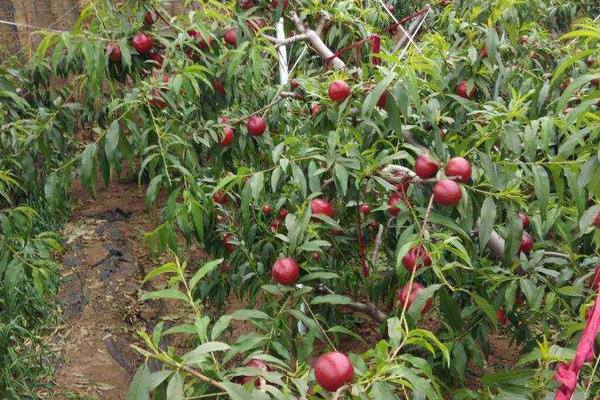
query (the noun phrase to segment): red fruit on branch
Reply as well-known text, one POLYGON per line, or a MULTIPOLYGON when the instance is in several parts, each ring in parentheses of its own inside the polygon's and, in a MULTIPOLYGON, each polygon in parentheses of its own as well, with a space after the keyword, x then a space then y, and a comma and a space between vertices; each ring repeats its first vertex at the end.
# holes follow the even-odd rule
POLYGON ((220 190, 213 194, 212 198, 215 203, 220 204, 222 205, 227 204, 228 201, 226 193, 222 190, 220 190))
POLYGON ((595 78, 590 81, 592 85, 596 87, 600 87, 600 78, 595 78))
POLYGON ((218 93, 223 96, 227 95, 226 94, 225 88, 223 83, 219 80, 217 79, 212 82, 213 89, 218 93))
POLYGON ((278 214, 278 217, 283 219, 284 218, 288 215, 288 210, 284 208, 280 209, 280 210, 278 214))
POLYGON ((394 13, 395 9, 394 5, 390 3, 388 3, 387 2, 386 7, 390 13, 394 13))
POLYGON ((164 60, 164 57, 159 53, 154 51, 150 51, 148 55, 148 60, 155 62, 158 68, 162 68, 164 60))
POLYGON ((209 48, 211 44, 211 38, 209 37, 205 39, 201 33, 193 29, 191 29, 187 31, 188 35, 193 38, 196 43, 196 44, 200 50, 205 50, 209 48))
POLYGON ((397 194, 403 198, 406 197, 408 188, 410 183, 408 180, 405 180, 401 182, 396 184, 397 192, 397 194))
POLYGON ((221 272, 227 272, 231 270, 232 266, 229 262, 225 261, 224 261, 220 264, 220 268, 221 272))
POLYGON ((234 138, 234 129, 231 127, 225 127, 223 132, 223 136, 219 142, 220 145, 224 147, 231 145, 232 142, 234 138))
POLYGON ((321 259, 321 254, 318 252, 313 252, 313 259, 317 262, 319 262, 321 259))
POLYGON ((469 92, 468 87, 468 82, 465 80, 461 81, 455 88, 455 94, 466 99, 470 99, 471 98, 475 95, 477 91, 476 86, 473 86, 471 90, 469 92))
POLYGON ((115 43, 109 43, 107 46, 106 51, 108 55, 110 61, 116 63, 120 63, 122 59, 122 53, 120 47, 115 43))
POLYGON ((229 253, 233 252, 234 250, 234 245, 230 242, 233 236, 228 233, 224 233, 223 236, 223 242, 226 249, 229 253))
POLYGON ((247 10, 255 6, 255 4, 253 0, 242 0, 240 3, 240 7, 245 10, 247 10))
POLYGON ((299 267, 296 261, 292 258, 287 257, 278 259, 273 265, 272 270, 272 278, 278 283, 284 285, 290 286, 294 284, 297 280, 299 276, 299 267))
POLYGON ((313 104, 311 108, 311 113, 312 117, 315 117, 320 113, 321 109, 320 105, 316 104, 313 104))
POLYGON ((272 210, 272 207, 269 205, 267 204, 262 206, 262 212, 266 215, 270 214, 272 210))
MULTIPOLYGON (((279 1, 277 0, 272 0, 271 3, 272 8, 277 8, 279 5, 279 1)), ((284 0, 283 5, 283 7, 284 9, 288 7, 289 3, 289 1, 288 0, 284 0)))
POLYGON ((387 202, 388 206, 388 211, 392 216, 396 216, 400 213, 400 208, 398 207, 398 203, 399 203, 403 200, 403 196, 397 192, 396 192, 389 197, 387 202))
POLYGON ((504 308, 500 308, 497 312, 496 315, 498 320, 502 326, 507 326, 510 322, 510 320, 508 319, 505 311, 504 308))
POLYGON ((585 62, 588 67, 592 67, 594 65, 595 61, 595 59, 591 56, 589 56, 586 60, 585 62))
POLYGON ((412 271, 420 268, 424 266, 426 267, 431 265, 432 262, 430 257, 424 246, 420 245, 410 249, 405 255, 402 259, 402 264, 408 271, 412 271))
POLYGON ((592 277, 591 288, 594 290, 600 290, 600 265, 596 266, 594 274, 592 277))
POLYGON ((300 85, 298 81, 296 79, 292 79, 290 82, 290 86, 292 90, 293 90, 297 89, 300 85))
POLYGON ((311 200, 311 211, 313 215, 325 215, 329 217, 334 217, 335 212, 331 205, 327 200, 319 199, 318 198, 311 200))
POLYGON ((596 227, 596 228, 600 228, 600 210, 595 217, 592 223, 592 225, 596 227))
POLYGON ((314 366, 314 372, 317 383, 323 388, 330 392, 334 392, 344 385, 352 382, 354 375, 353 367, 347 356, 337 351, 324 354, 317 359, 314 366))
POLYGON ((334 80, 330 85, 328 91, 329 98, 334 102, 342 102, 349 96, 350 92, 350 87, 345 81, 341 80, 334 80))
MULTIPOLYGON (((406 309, 409 310, 412 305, 421 292, 426 288, 418 282, 413 282, 412 287, 409 294, 409 284, 407 284, 401 288, 397 295, 397 297, 400 302, 400 306, 403 307, 406 303, 406 309)), ((433 304, 433 299, 429 298, 425 303, 420 314, 425 315, 432 308, 433 304)))
POLYGON ((236 31, 233 27, 225 32, 224 37, 223 35, 224 40, 228 45, 236 47, 237 43, 236 31))
POLYGON ((439 165, 437 163, 430 159, 429 154, 423 153, 416 158, 415 165, 415 173, 422 179, 428 179, 434 177, 437 173, 439 169, 439 165))
POLYGON ((434 186, 433 191, 434 201, 438 204, 444 206, 453 206, 457 204, 462 197, 462 193, 459 185, 454 181, 448 179, 444 179, 437 182, 434 186))
POLYGON ((527 215, 523 212, 519 212, 518 216, 521 221, 523 229, 526 229, 529 225, 529 219, 527 215))
POLYGON ((368 214, 370 212, 370 208, 368 204, 360 204, 358 208, 359 212, 363 214, 368 214))
POLYGON ((278 231, 281 221, 279 218, 277 218, 270 224, 270 228, 271 232, 275 233, 278 231))
POLYGON ((254 33, 256 33, 261 29, 268 25, 267 24, 266 20, 262 18, 250 18, 246 21, 246 26, 254 33))
POLYGON ((566 90, 571 83, 572 79, 571 78, 567 78, 562 82, 560 86, 561 90, 566 90))
POLYGON ((454 157, 447 162, 444 172, 447 177, 452 178, 459 178, 458 180, 463 183, 468 183, 470 180, 472 171, 470 163, 466 159, 462 157, 454 157))
POLYGON ((386 104, 387 100, 387 92, 383 92, 379 98, 377 103, 377 107, 382 108, 384 108, 386 104))
POLYGON ((523 232, 520 244, 519 251, 520 252, 527 254, 532 250, 534 243, 533 239, 532 238, 528 233, 524 232, 523 232))
POLYGON ((249 134, 253 136, 259 136, 263 135, 266 130, 267 126, 265 121, 260 117, 256 115, 252 115, 248 120, 247 125, 247 129, 249 134))
POLYGON ((154 14, 150 12, 146 12, 144 16, 144 21, 145 25, 149 27, 152 26, 155 22, 155 18, 154 14))
POLYGON ((221 224, 224 224, 227 220, 227 219, 224 215, 220 214, 219 213, 216 217, 217 222, 221 224))
MULTIPOLYGON (((253 359, 248 362, 246 366, 248 368, 253 368, 264 371, 269 371, 270 369, 267 364, 260 360, 253 359)), ((238 378, 238 382, 242 385, 244 385, 249 382, 254 382, 255 386, 258 387, 260 386, 262 377, 261 379, 255 376, 242 376, 238 378)))
POLYGON ((487 58, 488 56, 488 51, 487 47, 483 47, 480 52, 480 58, 483 59, 487 58))
POLYGON ((140 54, 144 54, 149 53, 153 46, 153 41, 151 37, 147 34, 142 32, 135 35, 132 40, 132 44, 135 50, 140 54))

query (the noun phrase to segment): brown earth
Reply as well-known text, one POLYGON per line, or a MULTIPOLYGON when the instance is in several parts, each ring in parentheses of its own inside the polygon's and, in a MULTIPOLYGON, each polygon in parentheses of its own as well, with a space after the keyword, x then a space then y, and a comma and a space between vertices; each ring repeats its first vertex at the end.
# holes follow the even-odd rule
POLYGON ((134 184, 111 183, 110 188, 99 190, 96 200, 92 199, 78 181, 72 188, 72 197, 78 202, 69 223, 64 227, 63 234, 66 241, 67 251, 63 259, 64 266, 58 298, 63 310, 63 323, 50 340, 57 352, 56 373, 51 383, 55 386, 54 393, 47 395, 51 399, 124 399, 132 376, 142 360, 129 346, 139 341, 135 330, 152 329, 165 309, 163 303, 141 304, 138 300, 143 276, 159 262, 150 260, 143 244, 142 233, 151 229, 156 221, 156 213, 148 213, 145 208, 143 190, 134 184))

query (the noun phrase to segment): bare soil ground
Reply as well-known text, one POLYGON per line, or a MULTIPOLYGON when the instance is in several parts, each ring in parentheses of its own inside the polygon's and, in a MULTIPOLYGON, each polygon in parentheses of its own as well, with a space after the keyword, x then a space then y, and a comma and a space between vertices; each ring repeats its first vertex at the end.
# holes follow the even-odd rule
POLYGON ((138 341, 136 330, 152 329, 165 309, 162 303, 140 304, 138 300, 143 276, 158 262, 150 260, 143 244, 142 233, 153 228, 157 218, 145 209, 143 190, 134 184, 111 183, 108 189, 99 189, 96 200, 92 199, 78 181, 72 188, 72 195, 77 203, 70 221, 64 228, 63 235, 67 243, 67 251, 63 259, 62 282, 58 297, 63 310, 63 323, 50 340, 57 351, 56 373, 52 382, 56 390, 47 397, 53 399, 124 399, 132 376, 141 362, 140 357, 131 350, 130 346, 138 341))

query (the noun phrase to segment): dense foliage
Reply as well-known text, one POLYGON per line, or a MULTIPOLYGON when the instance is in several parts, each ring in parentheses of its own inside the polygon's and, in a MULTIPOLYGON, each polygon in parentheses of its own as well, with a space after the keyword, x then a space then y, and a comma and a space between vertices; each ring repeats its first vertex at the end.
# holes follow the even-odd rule
MULTIPOLYGON (((163 222, 145 236, 153 253, 171 252, 174 261, 157 267, 145 279, 166 276, 163 289, 143 295, 143 299, 173 298, 189 309, 185 322, 158 325, 154 332, 140 332, 146 344, 136 350, 164 365, 158 372, 142 364, 134 379, 128 399, 166 398, 297 399, 339 398, 374 399, 550 399, 558 386, 553 378, 558 363, 571 361, 593 299, 600 232, 597 228, 600 123, 600 27, 593 4, 574 1, 463 0, 438 2, 429 11, 415 14, 425 2, 331 1, 187 1, 190 12, 170 17, 159 2, 96 0, 87 5, 71 33, 49 33, 42 41, 31 64, 18 72, 2 70, 0 193, 9 207, 2 214, 2 316, 26 315, 18 325, 26 329, 39 305, 14 304, 13 297, 51 290, 56 278, 50 252, 59 249, 55 239, 36 225, 34 207, 50 215, 68 203, 68 184, 77 176, 92 194, 115 178, 135 177, 145 184, 147 207, 162 207, 163 222), (492 342, 500 336, 515 341, 522 353, 514 369, 486 373, 492 342), (336 348, 349 356, 354 372, 338 381, 317 357, 336 348), (284 19, 287 59, 291 82, 282 81, 275 22, 284 19), (185 263, 187 248, 199 244, 214 260, 198 266, 185 263), (413 15, 403 26, 418 31, 414 44, 403 39, 389 13, 398 18, 413 15), (162 347, 165 337, 184 335, 189 349, 162 347), (244 301, 248 309, 222 313, 233 299, 244 301), (334 57, 323 56, 322 48, 334 51, 334 57)), ((593 362, 584 366, 574 399, 594 398, 600 391, 600 377, 593 362)))

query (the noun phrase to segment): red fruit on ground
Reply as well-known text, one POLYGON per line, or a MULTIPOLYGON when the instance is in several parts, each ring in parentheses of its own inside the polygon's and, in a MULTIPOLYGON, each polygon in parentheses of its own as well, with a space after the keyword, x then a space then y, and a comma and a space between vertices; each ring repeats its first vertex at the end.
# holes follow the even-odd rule
POLYGON ((523 212, 519 212, 518 216, 521 221, 523 229, 526 229, 529 225, 529 219, 527 215, 523 212))
POLYGON ((111 62, 117 63, 121 62, 122 58, 122 53, 120 48, 117 44, 113 43, 108 43, 106 51, 111 62))
POLYGON ((285 218, 288 214, 288 210, 284 208, 280 209, 280 210, 278 214, 279 218, 285 218))
POLYGON ((219 142, 220 145, 224 147, 231 145, 232 142, 234 138, 234 129, 231 127, 225 127, 223 132, 223 136, 222 138, 219 142))
POLYGON ((315 117, 320 113, 321 109, 320 105, 316 104, 313 104, 311 108, 311 114, 314 118, 315 117))
POLYGON ((212 84, 214 90, 221 95, 225 97, 226 93, 224 85, 220 80, 214 80, 212 84))
POLYGON ((466 159, 462 157, 454 157, 448 161, 445 167, 444 171, 446 176, 450 178, 454 178, 458 177, 460 182, 464 183, 468 183, 470 180, 472 171, 470 163, 466 159))
POLYGON ((145 25, 149 27, 153 25, 155 22, 155 18, 152 12, 146 12, 144 17, 144 21, 145 25))
POLYGON ((330 85, 328 91, 329 98, 333 101, 338 103, 343 101, 349 96, 350 92, 350 87, 345 81, 341 80, 334 80, 330 85))
POLYGON ((354 375, 353 367, 347 356, 339 352, 330 352, 319 357, 315 363, 314 368, 314 372, 317 383, 326 390, 330 392, 334 392, 344 385, 352 382, 354 375))
POLYGON ((594 219, 592 223, 592 225, 596 227, 596 228, 600 228, 600 210, 594 219))
POLYGON ((225 42, 229 45, 231 46, 235 46, 237 45, 237 41, 236 32, 234 28, 230 28, 232 29, 227 30, 223 37, 225 42))
POLYGON ((248 120, 247 125, 247 129, 249 134, 253 136, 259 136, 263 135, 266 130, 267 126, 265 121, 260 117, 256 115, 252 115, 248 120))
POLYGON ((142 32, 135 35, 132 40, 132 44, 135 50, 140 54, 144 54, 149 53, 153 46, 153 41, 151 37, 147 34, 142 32))
POLYGON ((417 157, 415 164, 415 173, 422 179, 428 179, 434 177, 437 173, 439 169, 439 165, 430 158, 428 154, 424 153, 417 157))
MULTIPOLYGON (((245 366, 248 368, 253 368, 265 371, 269 370, 267 364, 260 360, 253 359, 245 366)), ((254 381, 255 386, 260 387, 260 379, 255 376, 243 376, 238 378, 241 385, 245 385, 246 383, 254 381)))
POLYGON ((273 265, 272 270, 272 278, 278 283, 284 285, 290 286, 294 284, 297 280, 299 276, 299 267, 296 261, 291 258, 287 257, 278 259, 273 265))
POLYGON ((480 52, 480 58, 483 59, 487 58, 488 56, 488 51, 487 47, 483 47, 480 52))
POLYGON ((331 205, 327 200, 319 199, 318 198, 311 200, 311 211, 314 216, 320 214, 325 215, 329 217, 334 217, 335 212, 331 205))
POLYGON ((413 271, 414 269, 418 269, 425 266, 425 267, 430 266, 432 262, 430 257, 424 246, 420 245, 410 249, 405 255, 402 259, 402 263, 405 268, 409 271, 413 271))
POLYGON ((225 192, 221 190, 220 190, 213 194, 212 198, 215 203, 220 204, 226 204, 228 200, 225 192))
POLYGON ((520 244, 519 251, 520 252, 527 254, 528 253, 532 250, 534 243, 533 239, 531 237, 528 233, 524 232, 523 232, 520 244))
POLYGON ((262 212, 266 215, 270 214, 272 210, 272 207, 269 205, 267 204, 262 206, 262 212))
POLYGON ((162 68, 164 60, 164 57, 159 53, 154 51, 150 51, 148 55, 148 60, 150 60, 154 62, 158 68, 162 68))
MULTIPOLYGON (((397 295, 397 297, 400 302, 400 306, 403 307, 407 303, 406 309, 409 310, 412 305, 421 292, 425 287, 418 282, 413 282, 409 297, 409 284, 407 284, 401 288, 397 295)), ((433 299, 429 298, 425 303, 422 308, 421 315, 426 314, 432 308, 433 304, 433 299)))
POLYGON ((370 212, 370 208, 368 204, 361 204, 358 208, 360 213, 364 214, 368 214, 370 212))
POLYGON ((472 87, 471 91, 468 91, 468 82, 465 80, 461 81, 455 88, 455 94, 466 99, 470 99, 471 98, 475 95, 477 91, 476 86, 472 87))
POLYGON ((433 191, 434 201, 438 204, 444 206, 453 206, 457 204, 462 197, 462 193, 459 185, 454 181, 448 179, 444 179, 437 182, 434 186, 433 191))

